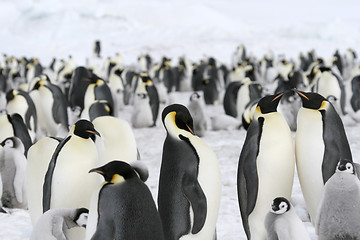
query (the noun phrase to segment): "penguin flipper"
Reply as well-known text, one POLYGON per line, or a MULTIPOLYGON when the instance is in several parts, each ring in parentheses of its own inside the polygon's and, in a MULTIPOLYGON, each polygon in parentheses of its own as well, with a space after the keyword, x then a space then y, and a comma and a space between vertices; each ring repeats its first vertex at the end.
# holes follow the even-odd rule
POLYGON ((258 187, 258 179, 256 163, 256 158, 258 154, 259 148, 259 143, 263 122, 263 118, 261 117, 257 120, 252 121, 248 129, 245 141, 241 152, 239 160, 238 173, 238 197, 241 215, 244 229, 246 234, 249 239, 250 237, 250 230, 248 221, 248 217, 253 210, 255 206, 257 197, 258 187))
POLYGON ((191 233, 193 234, 197 234, 203 227, 204 226, 207 214, 207 202, 206 197, 198 181, 194 177, 189 174, 185 173, 182 181, 184 194, 190 203, 192 210, 193 208, 194 218, 193 225, 191 233))
POLYGON ((16 113, 12 115, 8 115, 8 119, 11 124, 13 127, 15 136, 21 139, 22 143, 24 144, 25 150, 25 156, 27 156, 27 152, 30 147, 31 147, 32 143, 32 141, 26 126, 22 117, 17 113, 16 113))
POLYGON ((278 239, 279 240, 285 240, 292 239, 290 232, 288 227, 284 227, 285 224, 285 226, 290 223, 284 221, 280 223, 281 222, 276 222, 275 225, 275 229, 278 239))

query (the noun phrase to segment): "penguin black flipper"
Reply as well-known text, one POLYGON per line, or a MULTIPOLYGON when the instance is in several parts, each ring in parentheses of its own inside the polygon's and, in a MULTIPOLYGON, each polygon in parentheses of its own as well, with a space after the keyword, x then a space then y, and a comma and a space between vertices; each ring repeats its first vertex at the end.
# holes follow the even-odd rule
POLYGON ((35 131, 36 133, 37 127, 37 115, 35 105, 29 94, 26 92, 19 90, 19 95, 23 96, 25 98, 28 105, 28 109, 26 112, 24 121, 26 125, 29 129, 35 131), (33 119, 33 123, 34 125, 32 129, 31 122, 30 123, 32 117, 33 119))
POLYGON ((250 230, 248 221, 248 217, 253 210, 255 206, 257 197, 258 187, 258 179, 256 163, 256 158, 259 152, 259 142, 261 135, 262 128, 264 119, 260 116, 256 122, 256 120, 252 121, 248 129, 245 141, 240 155, 239 161, 237 182, 238 190, 238 196, 241 215, 244 229, 249 240, 250 238, 250 230))
POLYGON ((154 85, 150 86, 146 85, 146 90, 149 96, 150 102, 150 106, 152 111, 153 117, 153 126, 157 125, 156 124, 156 121, 158 116, 159 108, 159 97, 158 92, 155 86, 154 85))
POLYGON ((43 187, 43 213, 50 209, 51 197, 51 192, 52 178, 53 174, 56 164, 57 158, 60 152, 60 151, 66 143, 66 142, 70 140, 71 136, 68 136, 68 137, 61 141, 56 148, 49 163, 48 169, 45 176, 43 187))
POLYGON ((340 159, 349 159, 352 163, 352 156, 350 148, 344 127, 341 119, 332 105, 330 104, 329 108, 326 111, 322 110, 320 111, 322 115, 323 121, 323 139, 326 141, 325 146, 324 157, 322 157, 328 161, 323 161, 322 168, 323 177, 324 185, 330 177, 335 173, 336 167, 340 159), (330 139, 331 141, 326 140, 330 139))
POLYGON ((196 178, 192 177, 195 175, 185 173, 183 177, 183 182, 182 180, 184 194, 190 203, 194 213, 194 220, 192 229, 191 233, 193 234, 197 234, 203 227, 204 226, 207 214, 207 204, 206 197, 199 183, 196 178))
POLYGON ((232 116, 236 118, 237 116, 237 111, 236 104, 238 91, 240 87, 243 84, 239 81, 234 81, 236 82, 231 82, 227 87, 224 95, 223 106, 226 114, 232 116))
POLYGON ((20 138, 23 144, 24 144, 25 152, 25 156, 27 156, 27 152, 30 147, 31 147, 32 143, 32 141, 27 128, 24 122, 22 116, 16 113, 12 115, 7 115, 8 120, 11 124, 14 130, 14 135, 19 138, 20 138))
POLYGON ((48 84, 48 88, 49 88, 53 95, 54 101, 53 103, 52 110, 53 117, 56 123, 61 124, 64 126, 68 126, 68 116, 67 109, 68 103, 65 96, 61 90, 57 85, 52 84, 48 84))

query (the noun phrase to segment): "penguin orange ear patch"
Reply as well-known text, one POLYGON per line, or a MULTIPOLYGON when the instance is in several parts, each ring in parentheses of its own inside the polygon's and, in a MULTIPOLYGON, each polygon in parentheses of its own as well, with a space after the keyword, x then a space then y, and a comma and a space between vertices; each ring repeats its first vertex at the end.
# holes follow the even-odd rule
POLYGON ((123 182, 125 181, 124 177, 118 174, 114 174, 110 182, 114 184, 118 184, 123 182))

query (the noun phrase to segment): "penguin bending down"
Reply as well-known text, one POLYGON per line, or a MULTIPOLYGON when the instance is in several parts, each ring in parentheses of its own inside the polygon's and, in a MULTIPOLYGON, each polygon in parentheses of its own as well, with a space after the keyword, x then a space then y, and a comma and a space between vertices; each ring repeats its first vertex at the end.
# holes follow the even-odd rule
POLYGON ((316 230, 320 240, 351 239, 360 239, 360 217, 359 213, 360 203, 360 182, 356 174, 355 167, 351 160, 341 159, 338 164, 335 174, 326 182, 323 195, 319 207, 317 219, 316 230))
POLYGON ((58 208, 56 209, 51 209, 45 212, 41 217, 34 227, 31 235, 30 240, 60 240, 58 239, 64 240, 68 239, 68 232, 70 228, 79 227, 86 227, 86 224, 89 210, 85 208, 79 208, 75 209, 69 208, 58 208))
POLYGON ((267 232, 267 240, 310 240, 309 235, 303 223, 296 213, 293 207, 289 201, 285 198, 282 197, 278 197, 273 200, 271 207, 270 212, 268 212, 265 218, 265 228, 267 232))
POLYGON ((202 239, 207 240, 214 239, 221 194, 221 177, 217 157, 207 144, 194 134, 193 124, 193 120, 188 110, 184 105, 174 104, 166 107, 163 111, 162 116, 162 120, 167 132, 167 136, 164 142, 159 182, 158 201, 158 207, 164 230, 165 239, 169 240, 202 239))
POLYGON ((329 101, 319 94, 311 92, 303 92, 296 90, 297 94, 301 97, 302 105, 298 113, 297 120, 297 128, 295 140, 296 165, 300 183, 303 194, 313 225, 316 223, 316 219, 319 203, 321 199, 326 181, 334 174, 339 159, 347 159, 352 160, 352 157, 350 148, 342 121, 333 106, 329 101))
MULTIPOLYGON (((43 188, 43 212, 55 208, 77 208, 82 207, 89 208, 91 196, 93 192, 98 186, 100 179, 93 175, 87 175, 88 171, 99 164, 98 152, 94 142, 96 135, 99 135, 91 122, 82 119, 76 122, 72 130, 67 137, 60 142, 53 153, 48 169, 46 173, 43 188)), ((77 229, 74 233, 70 232, 70 239, 83 239, 85 232, 77 229)))
POLYGON ((112 161, 101 167, 92 169, 88 172, 96 172, 103 176, 105 181, 102 185, 98 195, 97 207, 90 209, 89 224, 87 230, 87 239, 95 240, 112 239, 125 239, 148 240, 164 240, 162 225, 160 217, 153 199, 150 190, 138 176, 136 171, 132 166, 125 162, 121 161, 112 161), (91 215, 95 215, 97 223, 90 222, 91 215))
POLYGON ((273 199, 281 195, 290 200, 292 190, 294 175, 295 164, 292 135, 288 125, 286 121, 281 114, 277 112, 277 107, 283 93, 275 95, 270 95, 262 98, 258 102, 254 119, 249 126, 244 144, 242 148, 239 160, 237 181, 239 205, 244 229, 248 239, 266 239, 266 231, 264 225, 264 220, 273 199))
POLYGON ((0 152, 0 171, 3 188, 2 193, 1 201, 4 207, 11 208, 18 208, 27 209, 28 205, 27 198, 25 183, 25 178, 27 161, 24 154, 25 150, 24 146, 19 138, 15 137, 10 137, 2 141, 0 145, 3 147, 0 152))

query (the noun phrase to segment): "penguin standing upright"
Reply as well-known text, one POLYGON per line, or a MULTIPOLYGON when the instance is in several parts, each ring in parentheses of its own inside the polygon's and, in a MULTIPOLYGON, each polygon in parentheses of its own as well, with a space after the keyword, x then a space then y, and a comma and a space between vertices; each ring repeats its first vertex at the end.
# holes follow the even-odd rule
POLYGON ((14 89, 7 92, 6 97, 7 103, 6 107, 7 113, 11 115, 17 113, 22 117, 24 122, 28 129, 32 140, 35 140, 35 134, 37 130, 37 115, 35 106, 33 101, 27 92, 20 90, 14 90, 14 89))
POLYGON ((225 114, 229 115, 235 118, 238 116, 237 107, 236 105, 238 92, 239 89, 242 84, 240 81, 233 81, 228 84, 225 91, 223 103, 225 114))
POLYGON ((203 82, 203 92, 205 103, 208 105, 212 105, 218 103, 220 91, 220 83, 215 59, 211 58, 210 57, 206 70, 204 71, 203 82))
POLYGON ((4 207, 11 208, 18 208, 27 209, 28 205, 27 201, 27 197, 25 183, 25 178, 27 161, 24 154, 25 150, 24 146, 19 138, 15 137, 10 137, 1 142, 2 147, 0 154, 0 172, 2 180, 3 187, 1 201, 4 207))
POLYGON ((44 213, 34 227, 31 235, 29 240, 54 239, 68 239, 68 232, 70 228, 79 227, 86 227, 87 217, 89 211, 85 208, 58 208, 56 209, 51 209, 44 213))
MULTIPOLYGON (((82 207, 89 208, 92 193, 97 187, 100 180, 95 176, 87 174, 89 169, 93 168, 99 164, 99 158, 97 149, 94 142, 96 135, 99 135, 91 122, 82 119, 77 121, 67 137, 60 142, 53 153, 48 169, 46 173, 43 188, 43 212, 55 208, 77 208, 82 207)), ((73 233, 70 231, 71 239, 83 239, 85 232, 80 229, 75 230, 81 230, 73 233)))
POLYGON ((96 57, 99 58, 101 57, 100 53, 101 51, 101 47, 100 40, 96 40, 94 43, 94 45, 93 52, 96 57))
POLYGON ((260 84, 256 82, 250 80, 250 78, 246 77, 242 82, 242 83, 237 93, 236 107, 237 109, 237 117, 240 121, 247 105, 248 104, 254 100, 262 97, 262 88, 260 84))
POLYGON ((45 176, 52 156, 57 146, 62 139, 55 138, 51 137, 44 137, 39 140, 29 148, 27 158, 26 181, 26 186, 28 201, 28 205, 29 213, 33 226, 34 226, 43 213, 42 200, 42 193, 45 176))
POLYGON ((248 239, 266 239, 266 231, 264 227, 264 220, 273 199, 279 196, 283 196, 290 200, 292 189, 294 176, 295 164, 292 135, 288 125, 282 115, 277 112, 277 107, 283 93, 275 95, 270 95, 262 98, 258 102, 254 119, 249 126, 244 144, 242 148, 239 160, 237 181, 238 191, 238 197, 243 226, 248 239))
POLYGON ((91 82, 87 79, 92 79, 93 75, 87 68, 80 66, 75 69, 73 75, 72 73, 71 83, 68 95, 67 94, 69 104, 71 108, 75 108, 77 106, 81 108, 81 111, 84 107, 84 97, 88 86, 91 82))
POLYGON ((315 224, 319 203, 321 199, 326 181, 334 174, 339 159, 348 159, 352 160, 351 152, 343 124, 341 119, 330 102, 319 94, 311 92, 306 92, 296 91, 301 98, 302 102, 302 106, 298 112, 297 121, 297 128, 295 140, 296 165, 300 183, 306 204, 308 210, 313 224, 315 224))
POLYGON ((101 167, 91 169, 89 173, 94 172, 101 174, 105 180, 98 194, 98 202, 95 209, 90 209, 90 214, 97 213, 97 220, 96 229, 92 229, 91 224, 87 230, 87 237, 93 240, 112 239, 125 239, 148 240, 163 240, 164 236, 160 217, 150 191, 148 187, 142 181, 133 167, 127 163, 122 161, 112 161, 101 167), (88 232, 94 232, 93 235, 88 232))
POLYGON ((267 233, 267 240, 280 240, 284 239, 299 240, 311 240, 305 226, 301 220, 297 215, 293 207, 289 201, 285 198, 281 197, 278 197, 273 200, 270 211, 265 218, 265 226, 267 233))
POLYGON ((194 132, 197 136, 202 137, 204 136, 205 132, 207 129, 207 121, 204 110, 204 103, 202 97, 196 92, 194 92, 190 97, 190 102, 189 100, 188 108, 190 112, 193 117, 194 123, 194 132))
POLYGON ((158 207, 164 230, 165 239, 173 240, 182 239, 212 239, 216 236, 215 229, 218 213, 221 194, 221 177, 217 157, 207 144, 194 134, 193 124, 193 120, 188 110, 184 105, 174 104, 166 107, 162 113, 162 120, 167 132, 167 136, 164 142, 160 174, 158 196, 158 207))
POLYGON ((150 105, 149 104, 149 96, 145 93, 136 93, 134 97, 134 106, 132 110, 131 120, 132 126, 132 127, 137 128, 142 128, 149 127, 153 126, 153 117, 150 105))
POLYGON ((151 80, 148 74, 149 73, 144 72, 139 75, 142 81, 142 82, 139 83, 135 92, 135 94, 144 93, 148 95, 149 100, 149 104, 151 108, 152 114, 153 123, 152 126, 156 126, 156 122, 158 117, 159 107, 159 96, 157 90, 157 89, 151 80))
POLYGON ((61 90, 57 85, 53 84, 49 81, 41 80, 37 82, 32 90, 37 90, 39 94, 40 100, 39 98, 40 103, 38 105, 43 115, 44 119, 41 119, 46 122, 39 122, 39 125, 44 125, 47 132, 47 135, 52 136, 56 136, 61 128, 64 131, 68 132, 68 123, 67 102, 65 97, 61 90))
POLYGON ((360 203, 360 182, 356 173, 355 167, 351 160, 341 159, 338 164, 336 171, 328 181, 326 182, 323 196, 319 206, 317 221, 316 226, 316 231, 319 237, 318 240, 337 239, 360 239, 360 217, 359 213, 360 203))

